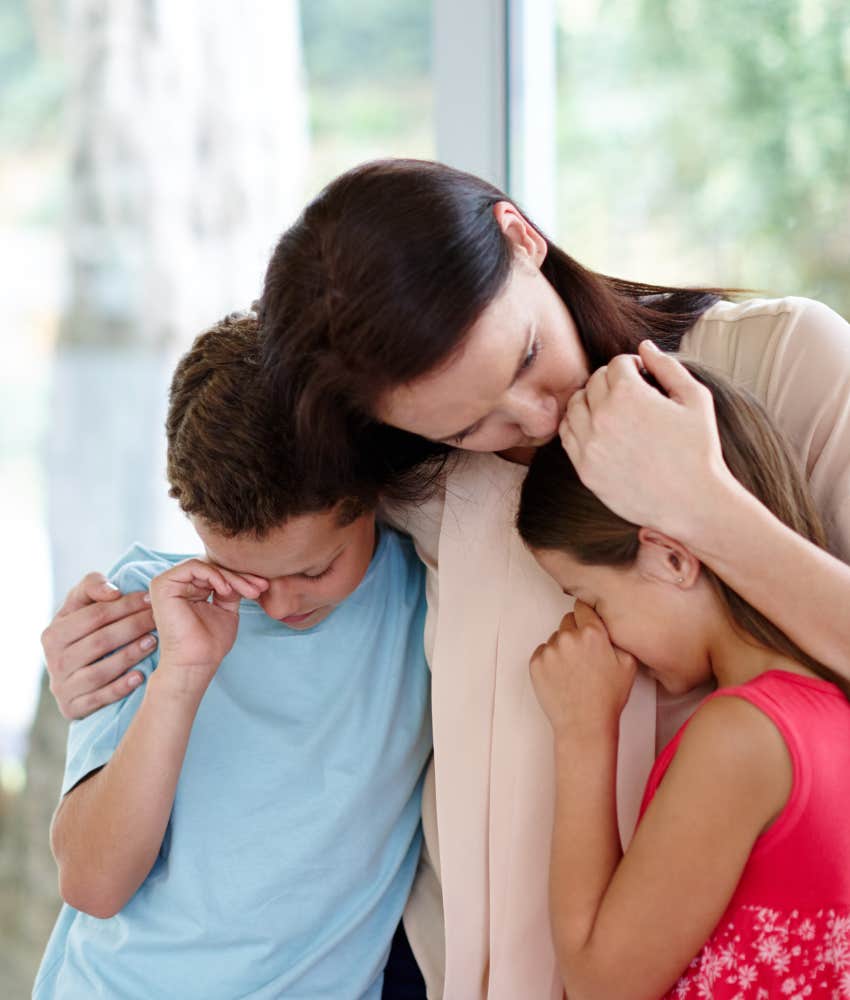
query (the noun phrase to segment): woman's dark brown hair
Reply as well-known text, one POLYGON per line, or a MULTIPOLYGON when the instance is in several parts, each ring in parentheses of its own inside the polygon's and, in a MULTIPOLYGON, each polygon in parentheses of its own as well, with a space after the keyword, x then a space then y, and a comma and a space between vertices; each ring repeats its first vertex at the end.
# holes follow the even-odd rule
MULTIPOLYGON (((333 465, 345 451, 352 413, 364 426, 375 422, 375 406, 385 392, 434 370, 457 352, 471 326, 505 286, 513 262, 513 247, 494 217, 494 204, 511 199, 488 182, 438 163, 412 160, 381 160, 355 167, 329 184, 281 238, 268 265, 259 311, 264 334, 265 365, 278 392, 288 397, 302 431, 319 444, 316 459, 333 465)), ((616 354, 633 351, 648 336, 664 349, 675 349, 685 333, 719 296, 718 289, 678 289, 610 278, 587 270, 547 240, 548 251, 541 270, 570 309, 592 369, 606 363, 616 354)), ((446 452, 448 446, 431 444, 410 434, 372 428, 374 445, 409 465, 446 452)))
MULTIPOLYGON (((558 439, 537 451, 523 484, 516 524, 521 537, 531 549, 564 551, 584 564, 627 568, 633 564, 638 554, 640 527, 619 517, 603 504, 583 483, 558 439)), ((827 547, 824 529, 793 452, 772 424, 760 403, 751 395, 705 367, 686 360, 685 368, 711 391, 724 460, 734 477, 782 522, 821 548, 827 547)), ((850 684, 801 650, 793 641, 704 565, 702 571, 715 589, 737 628, 761 644, 806 666, 834 683, 850 698, 850 684)))
POLYGON ((305 467, 294 444, 293 424, 268 397, 262 375, 257 317, 251 314, 232 314, 198 336, 177 365, 171 381, 166 427, 169 492, 186 514, 199 517, 225 536, 248 535, 261 539, 293 517, 337 508, 341 525, 374 509, 383 490, 392 495, 391 483, 382 481, 363 456, 360 465, 352 465, 352 475, 346 480, 315 473, 322 471, 305 467))

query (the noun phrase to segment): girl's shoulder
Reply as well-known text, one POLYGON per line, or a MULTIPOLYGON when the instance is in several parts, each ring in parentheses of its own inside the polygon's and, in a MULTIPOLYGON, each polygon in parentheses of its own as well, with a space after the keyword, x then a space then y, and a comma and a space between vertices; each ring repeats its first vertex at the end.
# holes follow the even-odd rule
POLYGON ((838 688, 825 680, 781 670, 770 670, 745 684, 717 689, 704 700, 658 757, 647 788, 644 809, 669 769, 681 775, 709 775, 712 781, 719 781, 736 787, 741 798, 762 796, 762 808, 769 806, 777 815, 787 802, 793 788, 794 776, 822 769, 822 744, 837 741, 850 725, 850 704, 838 688))
POLYGON ((725 777, 763 787, 765 782, 774 784, 779 792, 784 788, 786 799, 790 786, 781 776, 791 777, 791 762, 785 738, 773 718, 748 696, 745 687, 719 690, 704 700, 677 735, 670 749, 675 756, 679 767, 686 766, 702 771, 708 761, 716 777, 725 777))
MULTIPOLYGON (((850 704, 837 686, 822 678, 785 669, 772 669, 743 684, 718 688, 704 699, 673 740, 676 752, 685 747, 698 751, 711 746, 714 739, 722 734, 723 750, 731 755, 731 763, 741 754, 753 753, 755 758, 770 760, 786 759, 809 730, 819 731, 829 719, 835 718, 843 724, 850 722, 850 704)), ((716 755, 719 750, 715 745, 712 753, 716 755)))

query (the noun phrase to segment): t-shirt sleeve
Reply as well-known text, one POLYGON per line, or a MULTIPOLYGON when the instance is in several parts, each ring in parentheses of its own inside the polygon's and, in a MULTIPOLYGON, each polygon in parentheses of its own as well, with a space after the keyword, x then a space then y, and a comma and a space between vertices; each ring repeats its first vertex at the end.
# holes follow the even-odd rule
MULTIPOLYGON (((141 704, 147 686, 143 683, 126 697, 117 702, 103 707, 85 718, 73 721, 69 728, 64 775, 60 795, 65 795, 86 777, 108 763, 141 704)), ((125 593, 148 589, 150 579, 164 567, 151 562, 128 562, 125 558, 115 566, 109 579, 125 593)), ((147 680, 158 662, 157 650, 133 668, 142 672, 147 680)))
MULTIPOLYGON (((137 711, 144 696, 144 683, 119 702, 105 706, 87 717, 72 722, 69 729, 65 768, 60 795, 65 795, 87 776, 106 765, 111 758, 137 711)), ((154 665, 146 660, 136 668, 142 670, 148 677, 154 665)))

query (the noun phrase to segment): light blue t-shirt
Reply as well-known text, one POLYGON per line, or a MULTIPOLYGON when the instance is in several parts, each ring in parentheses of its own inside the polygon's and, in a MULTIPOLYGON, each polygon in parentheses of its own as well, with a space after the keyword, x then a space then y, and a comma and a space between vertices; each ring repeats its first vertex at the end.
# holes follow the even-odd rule
MULTIPOLYGON (((431 749, 429 679, 423 651, 424 573, 409 541, 382 526, 374 558, 356 592, 314 628, 298 632, 267 616, 255 602, 242 601, 238 637, 202 700, 190 738, 167 831, 155 865, 136 894, 117 916, 102 921, 64 905, 50 940, 33 991, 37 1000, 235 1000, 379 998, 389 947, 411 887, 421 845, 420 813, 422 773, 431 749)), ((93 770, 107 764, 144 697, 145 684, 124 699, 70 726, 63 795, 93 770)), ((147 589, 152 578, 182 558, 135 546, 114 569, 112 579, 124 591, 147 589)), ((155 653, 140 667, 148 676, 158 663, 155 653)))

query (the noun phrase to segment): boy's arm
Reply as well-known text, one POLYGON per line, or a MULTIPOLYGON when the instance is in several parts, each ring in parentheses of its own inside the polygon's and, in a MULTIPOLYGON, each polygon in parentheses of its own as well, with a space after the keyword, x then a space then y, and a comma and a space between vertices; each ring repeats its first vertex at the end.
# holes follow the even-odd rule
POLYGON ((220 663, 236 639, 239 597, 256 598, 268 584, 256 577, 247 578, 193 559, 176 566, 151 581, 151 598, 159 626, 161 654, 158 667, 150 679, 138 712, 107 765, 67 794, 56 813, 50 835, 59 870, 61 895, 71 906, 99 917, 111 917, 126 904, 147 876, 157 856, 168 823, 185 752, 198 706, 220 663))
POLYGON ((72 907, 100 918, 111 917, 123 908, 145 879, 154 864, 166 830, 191 728, 202 696, 173 690, 169 684, 168 665, 162 662, 151 677, 140 708, 108 764, 72 789, 59 804, 51 829, 51 844, 59 869, 60 894, 72 907))
POLYGON ((550 871, 550 906, 554 946, 569 1000, 649 1000, 666 993, 709 937, 733 895, 756 838, 785 805, 792 783, 791 759, 776 726, 754 706, 738 698, 715 698, 696 712, 624 858, 616 823, 615 782, 619 716, 634 675, 634 661, 612 646, 600 618, 579 601, 573 616, 566 616, 559 631, 532 658, 531 671, 536 693, 554 728, 556 799, 550 871))

